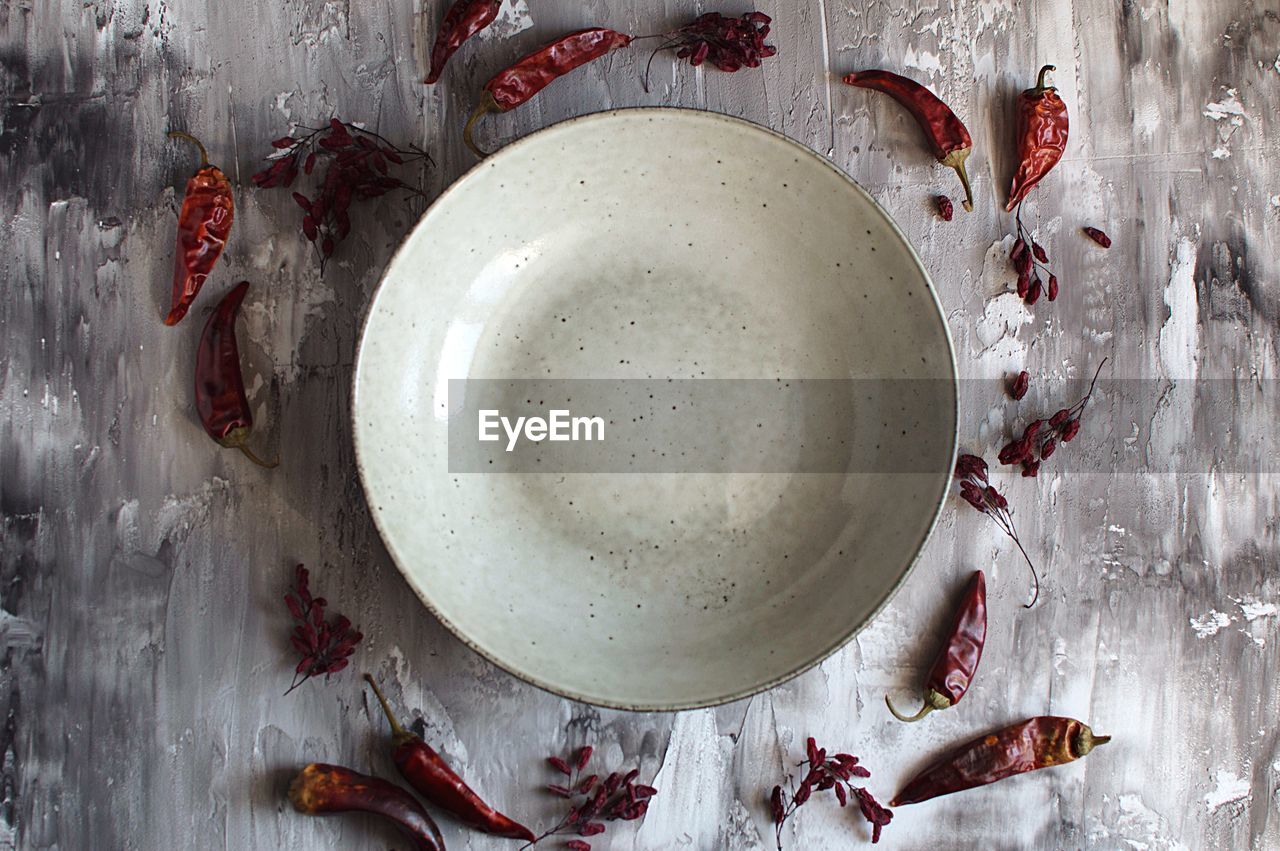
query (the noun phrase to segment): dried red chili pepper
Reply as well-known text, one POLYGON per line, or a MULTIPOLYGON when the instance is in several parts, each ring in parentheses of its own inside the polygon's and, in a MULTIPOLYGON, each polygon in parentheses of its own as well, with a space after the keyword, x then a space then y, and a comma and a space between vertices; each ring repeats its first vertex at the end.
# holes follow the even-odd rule
POLYGON ((372 688, 391 725, 394 748, 391 756, 401 774, 417 792, 430 802, 449 812, 464 823, 482 832, 509 838, 532 841, 536 838, 531 830, 499 812, 483 801, 448 765, 440 755, 421 738, 400 725, 372 676, 366 673, 364 677, 372 688))
POLYGON ((207 433, 222 446, 239 450, 255 463, 266 468, 276 467, 279 462, 264 462, 248 448, 247 443, 252 427, 252 417, 245 392, 235 331, 235 322, 249 285, 248 281, 242 281, 224 296, 207 321, 198 343, 195 374, 195 397, 197 412, 207 433))
POLYGON ((417 851, 444 851, 444 841, 435 823, 417 800, 401 787, 382 779, 361 774, 345 767, 327 764, 313 763, 303 768, 293 780, 288 791, 289 800, 298 812, 309 815, 319 815, 352 812, 365 812, 380 815, 395 822, 413 841, 417 851))
POLYGON ((222 171, 209 163, 206 150, 198 139, 184 132, 170 131, 168 137, 186 140, 197 146, 201 156, 201 166, 187 182, 178 223, 172 291, 171 309, 164 321, 165 325, 174 326, 185 316, 226 244, 234 217, 234 200, 230 182, 222 171))
POLYGON ((464 141, 473 152, 482 157, 486 154, 475 144, 472 135, 476 122, 486 114, 507 111, 525 103, 550 83, 567 73, 614 50, 628 46, 633 40, 632 36, 606 28, 589 28, 567 34, 523 58, 494 76, 485 86, 484 95, 464 126, 464 141))
POLYGON ((1006 211, 1011 211, 1024 199, 1027 194, 1061 159, 1067 143, 1069 122, 1066 106, 1055 88, 1046 84, 1047 73, 1056 69, 1051 65, 1045 65, 1040 71, 1036 86, 1020 93, 1017 108, 1017 132, 1019 148, 1019 165, 1013 179, 1006 211))
POLYGON ((497 18, 502 0, 457 0, 448 10, 443 19, 432 50, 429 73, 423 83, 434 84, 439 79, 447 62, 464 42, 485 28, 497 18))
POLYGON ((1014 775, 1070 762, 1085 756, 1094 748, 1109 741, 1110 736, 1096 736, 1088 726, 1075 719, 1055 716, 1042 716, 1029 719, 970 741, 931 765, 907 783, 890 804, 895 807, 913 803, 995 782, 1014 775))
POLYGON ((935 660, 926 684, 927 688, 922 709, 913 716, 908 717, 898 713, 886 694, 886 703, 891 713, 902 722, 915 722, 935 710, 947 709, 960 701, 970 686, 981 658, 986 634, 986 589, 984 573, 979 570, 974 573, 957 608, 949 633, 935 660))
POLYGON ((972 151, 972 140, 965 126, 945 103, 921 84, 902 76, 884 70, 868 70, 848 74, 842 79, 846 84, 876 90, 891 96, 913 115, 926 135, 935 156, 942 165, 954 169, 959 176, 966 194, 963 206, 968 212, 973 210, 973 195, 964 163, 972 151))

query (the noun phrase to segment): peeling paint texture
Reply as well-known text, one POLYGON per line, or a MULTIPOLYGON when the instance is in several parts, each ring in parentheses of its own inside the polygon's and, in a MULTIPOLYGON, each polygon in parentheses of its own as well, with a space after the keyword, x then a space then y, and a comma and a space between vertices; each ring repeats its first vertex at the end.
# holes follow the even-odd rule
MULTIPOLYGON (((498 807, 533 825, 552 819, 541 758, 590 741, 604 762, 635 764, 662 789, 643 824, 614 827, 596 850, 771 849, 765 792, 801 757, 805 735, 863 756, 882 799, 945 745, 1032 714, 1076 715, 1115 740, 1080 763, 898 811, 880 847, 1009 848, 1280 848, 1280 495, 1275 476, 1230 463, 1226 453, 1274 431, 1280 314, 1280 12, 1273 1, 760 0, 774 20, 779 57, 736 75, 682 66, 660 53, 642 89, 647 49, 612 54, 485 126, 499 140, 609 106, 672 104, 729 113, 781 130, 845 168, 895 217, 935 278, 966 379, 962 394, 962 445, 990 457, 1033 410, 1074 396, 1105 354, 1109 378, 1171 383, 1149 417, 1123 416, 1117 394, 1102 392, 1064 459, 1090 458, 1090 471, 1068 471, 1055 457, 1038 479, 1002 478, 1045 579, 1041 604, 1027 612, 1025 566, 995 527, 952 499, 909 585, 861 635, 821 666, 769 693, 720 708, 674 715, 633 715, 574 704, 529 687, 475 657, 423 610, 386 556, 363 505, 346 416, 360 318, 386 262, 423 203, 388 199, 362 216, 322 280, 286 193, 254 190, 250 178, 269 139, 335 113, 433 153, 424 188, 433 197, 473 163, 458 132, 483 82, 518 56, 565 30, 597 25, 659 33, 709 8, 692 0, 510 0, 496 30, 461 49, 437 88, 418 84, 443 0, 350 3, 345 0, 0 0, 0 639, 1 848, 47 849, 402 848, 398 833, 365 819, 297 817, 282 799, 295 768, 319 758, 391 776, 382 720, 357 686, 360 669, 378 674, 396 703, 498 807), (1053 259, 1063 296, 1030 312, 1009 294, 1008 217, 998 211, 1013 168, 1013 99, 1049 61, 1071 114, 1071 146, 1023 210, 1053 259), (262 452, 284 456, 282 468, 266 472, 209 443, 191 411, 191 374, 197 326, 216 295, 241 277, 254 281, 240 334, 262 452), (197 134, 236 184, 237 229, 190 320, 164 328, 178 195, 194 164, 190 148, 165 140, 169 128, 197 134), (988 571, 992 613, 984 666, 963 705, 910 728, 888 719, 882 698, 917 694, 955 591, 977 567, 988 571), (885 98, 841 85, 837 75, 870 66, 902 70, 924 81, 957 109, 978 142, 970 164, 979 210, 942 223, 931 196, 956 189, 904 111, 885 98), (281 596, 295 562, 366 632, 349 672, 282 697, 292 667, 281 596), (1172 389, 1190 379, 1232 382, 1241 399, 1270 393, 1271 415, 1250 417, 1172 389), (1014 406, 996 383, 1026 367, 1033 393, 1014 406), (1105 252, 1079 234, 1082 224, 1105 228, 1116 244, 1105 252), (1132 458, 1172 470, 1143 474, 1132 458)), ((787 828, 789 849, 864 848, 870 836, 853 814, 813 803, 787 828)), ((450 849, 512 849, 441 819, 450 849)))

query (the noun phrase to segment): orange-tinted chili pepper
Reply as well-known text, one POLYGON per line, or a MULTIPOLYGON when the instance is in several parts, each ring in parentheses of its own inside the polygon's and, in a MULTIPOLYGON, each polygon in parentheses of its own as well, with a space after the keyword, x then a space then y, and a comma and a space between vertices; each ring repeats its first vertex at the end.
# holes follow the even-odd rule
POLYGON ((891 713, 900 720, 908 722, 917 721, 932 711, 949 708, 960 701, 970 686, 982 655, 986 633, 986 589, 984 572, 976 571, 969 582, 960 605, 957 609, 946 641, 941 648, 935 660, 926 684, 927 688, 922 709, 913 716, 908 717, 898 713, 886 694, 886 702, 891 713))
POLYGON ((320 815, 350 812, 366 812, 382 816, 395 822, 413 841, 416 851, 444 851, 444 841, 435 823, 422 806, 408 791, 383 779, 365 775, 340 766, 314 763, 303 768, 291 783, 288 793, 289 800, 298 812, 309 815, 320 815))
POLYGON ((1088 726, 1075 719, 1055 716, 1042 716, 1029 719, 970 741, 930 766, 907 783, 890 804, 895 807, 913 803, 991 783, 1015 775, 1070 762, 1085 756, 1095 747, 1110 741, 1110 736, 1096 736, 1088 726))
POLYGON ((440 77, 447 62, 464 42, 485 28, 497 18, 502 0, 457 0, 445 14, 432 49, 429 74, 423 82, 427 84, 434 84, 440 77))
POLYGON ((1017 130, 1019 149, 1019 166, 1013 178, 1006 210, 1011 211, 1024 199, 1027 194, 1060 160, 1067 144, 1069 124, 1066 106, 1054 87, 1046 85, 1046 75, 1056 67, 1047 64, 1040 70, 1036 86, 1020 93, 1017 108, 1017 130))
POLYGON ((485 802, 453 771, 439 754, 418 736, 402 727, 394 715, 372 676, 366 674, 365 678, 372 688, 390 723, 393 736, 393 760, 401 774, 418 793, 431 803, 447 811, 469 826, 489 834, 532 842, 537 838, 528 828, 499 812, 485 802))
POLYGON ((264 462, 248 448, 247 442, 252 426, 252 418, 244 387, 234 323, 250 283, 244 280, 227 293, 209 317, 198 343, 195 374, 195 401, 200 420, 207 433, 222 446, 238 449, 256 464, 268 468, 277 466, 278 462, 264 462))
POLYGON ((164 321, 166 325, 175 325, 185 316, 209 273, 225 247, 234 218, 234 200, 230 183, 223 171, 209 163, 206 150, 200 141, 186 133, 171 130, 169 137, 187 140, 197 146, 201 156, 201 166, 187 183, 178 223, 172 291, 171 309, 164 321))
POLYGON ((495 75, 486 85, 484 95, 465 125, 464 140, 469 148, 479 156, 486 155, 475 145, 472 135, 475 123, 486 114, 507 111, 525 103, 551 82, 569 72, 614 50, 628 46, 633 40, 632 36, 606 28, 589 28, 567 34, 519 60, 511 66, 495 75))
POLYGON ((972 140, 966 127, 944 102, 922 85, 905 77, 884 70, 868 70, 848 74, 842 79, 846 84, 876 90, 891 96, 912 114, 924 132, 938 161, 943 165, 956 171, 961 181, 966 195, 963 205, 968 212, 973 210, 973 195, 966 169, 965 162, 972 151, 972 140))

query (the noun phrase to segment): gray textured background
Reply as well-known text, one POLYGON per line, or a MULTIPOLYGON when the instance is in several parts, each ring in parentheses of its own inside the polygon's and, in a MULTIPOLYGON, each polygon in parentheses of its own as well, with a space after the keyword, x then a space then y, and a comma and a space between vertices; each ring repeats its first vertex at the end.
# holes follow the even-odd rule
MULTIPOLYGON (((1047 575, 1042 606, 1025 613, 1025 569, 994 527, 952 499, 911 583, 864 634, 819 668, 768 694, 714 710, 651 717, 599 711, 538 692, 477 659, 427 616, 388 560, 369 522, 355 474, 347 423, 348 383, 360 317, 385 261, 419 210, 395 201, 367 214, 321 281, 286 193, 254 191, 249 181, 269 138, 335 111, 434 153, 427 189, 434 194, 471 164, 456 133, 482 81, 522 52, 567 28, 601 23, 638 33, 662 29, 707 8, 695 2, 518 0, 433 90, 420 86, 424 40, 443 3, 300 0, 0 0, 0 183, 0 510, 2 847, 38 848, 380 848, 403 844, 390 829, 357 819, 307 819, 289 812, 281 794, 292 768, 315 758, 389 771, 378 719, 349 675, 281 697, 291 667, 280 595, 296 560, 368 635, 354 662, 381 674, 392 697, 484 794, 526 822, 549 820, 541 755, 592 741, 606 763, 638 762, 661 790, 644 824, 615 827, 597 849, 767 849, 772 839, 761 797, 811 735, 864 756, 883 798, 943 743, 1031 714, 1075 714, 1117 740, 1080 764, 898 812, 883 845, 1066 848, 1275 848, 1280 842, 1278 492, 1274 479, 1194 461, 1184 475, 1097 474, 1008 481, 1024 535, 1047 575), (165 327, 177 195, 193 164, 192 151, 163 139, 170 127, 198 133, 237 183, 237 228, 208 292, 244 276, 255 282, 241 336, 264 451, 284 454, 282 468, 266 473, 206 440, 190 409, 192 351, 209 293, 177 331, 165 327), (981 675, 962 708, 911 728, 886 720, 884 691, 907 700, 929 659, 952 588, 979 565, 992 581, 991 633, 981 675)), ((778 128, 847 168, 894 215, 934 273, 966 376, 995 378, 1025 366, 1039 379, 1022 413, 1072 395, 1104 353, 1114 378, 1232 378, 1252 398, 1280 366, 1280 21, 1275 3, 1246 0, 983 0, 766 3, 781 57, 734 76, 656 61, 650 95, 638 83, 646 53, 626 52, 582 71, 488 129, 507 137, 609 105, 676 104, 726 112, 778 128), (1011 168, 1012 97, 1050 60, 1073 119, 1069 154, 1027 208, 1064 281, 1060 302, 1028 313, 1008 291, 1007 218, 995 211, 1011 168), (946 225, 930 213, 929 193, 956 187, 930 160, 908 118, 885 99, 839 85, 836 73, 877 65, 906 71, 948 98, 973 130, 979 211, 946 225), (1077 234, 1086 221, 1109 229, 1117 246, 1102 253, 1077 234)), ((1190 458, 1276 424, 1174 393, 1148 420, 1123 418, 1102 397, 1072 451, 1130 468, 1132 457, 1190 458)), ((993 453, 1019 413, 994 387, 964 393, 961 445, 993 453)), ((804 808, 789 848, 859 848, 867 835, 857 819, 826 802, 804 808)), ((451 849, 513 848, 444 823, 451 849)))

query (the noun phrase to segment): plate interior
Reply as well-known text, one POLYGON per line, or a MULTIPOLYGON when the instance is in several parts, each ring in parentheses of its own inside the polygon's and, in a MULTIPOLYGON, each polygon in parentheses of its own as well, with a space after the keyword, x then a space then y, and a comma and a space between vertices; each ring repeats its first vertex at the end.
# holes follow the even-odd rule
POLYGON ((588 116, 535 133, 479 164, 433 204, 391 263, 370 308, 358 356, 353 411, 358 462, 372 513, 393 558, 424 602, 463 640, 499 665, 542 687, 592 703, 636 709, 672 709, 712 704, 753 693, 806 669, 849 639, 887 600, 906 574, 935 521, 947 487, 956 435, 955 364, 946 325, 926 273, 893 222, 861 189, 819 156, 771 131, 714 113, 640 108, 588 116), (449 428, 461 416, 464 386, 449 379, 636 379, 632 412, 680 403, 652 385, 665 379, 865 380, 876 392, 851 396, 848 417, 823 407, 797 411, 787 433, 753 438, 750 421, 716 435, 729 459, 768 456, 770 472, 750 472, 465 473, 450 469, 449 428), (886 454, 909 449, 910 464, 885 463, 886 454))

